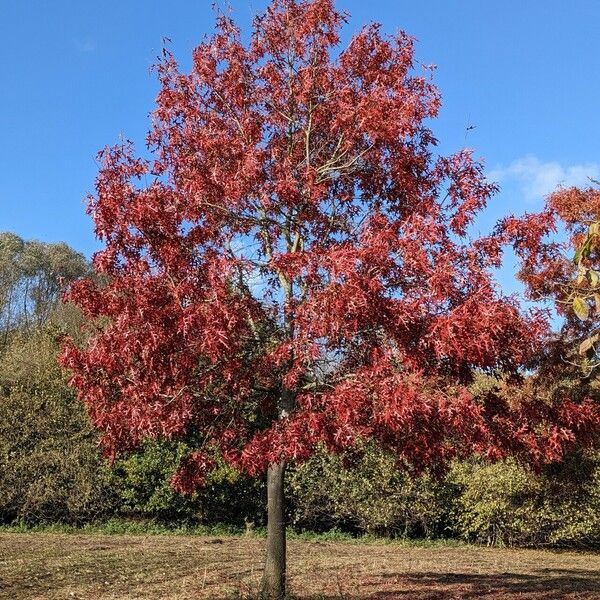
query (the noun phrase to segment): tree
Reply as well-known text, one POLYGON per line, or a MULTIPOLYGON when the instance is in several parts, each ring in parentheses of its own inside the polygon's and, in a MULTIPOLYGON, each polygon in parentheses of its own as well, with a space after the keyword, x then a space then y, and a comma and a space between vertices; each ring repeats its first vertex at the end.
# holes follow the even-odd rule
POLYGON ((535 462, 551 458, 596 422, 592 408, 565 402, 553 407, 527 398, 520 404, 491 393, 476 402, 466 388, 475 370, 519 376, 519 369, 539 351, 548 324, 539 312, 523 314, 514 300, 500 295, 489 270, 500 263, 502 234, 470 239, 467 228, 495 190, 482 176, 482 167, 466 150, 449 157, 434 157, 435 139, 425 123, 436 115, 441 101, 427 71, 415 72, 412 39, 403 33, 385 38, 378 25, 366 25, 341 52, 339 32, 346 18, 327 0, 273 0, 265 14, 256 18, 248 47, 231 19, 219 16, 215 35, 194 49, 191 72, 183 75, 167 49, 156 68, 161 86, 148 139, 150 158, 136 157, 130 143, 103 150, 96 189, 88 207, 105 248, 94 257, 94 266, 105 278, 103 285, 81 280, 68 294, 99 327, 86 348, 67 343, 63 358, 96 426, 104 432, 104 449, 111 457, 149 437, 173 439, 199 434, 205 442, 183 461, 172 483, 180 490, 194 490, 214 466, 213 453, 250 474, 268 473, 268 540, 262 593, 268 597, 282 598, 285 588, 284 472, 288 461, 306 459, 320 443, 332 452, 350 448, 363 439, 372 439, 415 468, 442 465, 452 457, 476 452, 494 458, 510 453, 535 462))
POLYGON ((0 232, 0 326, 1 334, 0 345, 5 346, 10 334, 30 328, 38 328, 48 322, 60 303, 62 284, 89 274, 89 266, 84 256, 63 243, 46 243, 33 240, 24 240, 15 234, 8 232, 0 232))
POLYGON ((528 214, 520 218, 507 218, 500 227, 514 246, 522 261, 520 276, 532 300, 546 300, 552 302, 559 316, 564 320, 560 336, 554 340, 554 356, 566 371, 570 366, 582 367, 588 378, 599 364, 597 352, 599 338, 600 294, 600 191, 596 185, 585 188, 559 188, 549 196, 543 210, 537 214, 528 214))

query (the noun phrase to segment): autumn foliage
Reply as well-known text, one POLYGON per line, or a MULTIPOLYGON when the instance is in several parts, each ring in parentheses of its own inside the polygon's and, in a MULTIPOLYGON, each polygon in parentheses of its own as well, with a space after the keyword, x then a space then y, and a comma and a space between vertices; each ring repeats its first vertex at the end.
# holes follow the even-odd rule
POLYGON ((600 312, 600 191, 595 182, 587 188, 560 188, 550 195, 542 212, 504 220, 502 228, 512 242, 521 260, 520 278, 524 283, 531 299, 549 301, 563 321, 560 335, 555 341, 561 352, 563 369, 579 364, 587 378, 597 366, 598 327, 600 312))
MULTIPOLYGON (((549 327, 541 311, 523 312, 515 299, 502 295, 490 271, 501 263, 502 245, 511 238, 525 257, 554 249, 542 246, 536 231, 509 220, 488 236, 473 237, 470 225, 496 190, 469 151, 438 157, 435 138, 428 125, 441 104, 428 70, 415 64, 412 39, 403 33, 388 38, 376 24, 365 27, 341 50, 340 29, 345 20, 329 0, 274 0, 264 16, 256 19, 250 43, 245 45, 234 22, 221 15, 214 35, 195 49, 190 73, 182 73, 167 49, 156 69, 161 86, 148 135, 149 158, 138 157, 129 143, 100 152, 101 167, 89 210, 105 248, 94 257, 94 268, 103 277, 74 284, 68 295, 94 324, 85 348, 66 343, 62 357, 95 425, 104 432, 104 449, 111 457, 149 438, 194 437, 203 440, 174 477, 176 488, 189 491, 200 484, 219 456, 248 473, 259 473, 278 461, 307 458, 321 444, 333 452, 353 447, 359 439, 372 438, 407 463, 419 467, 440 465, 453 457, 477 453, 494 459, 511 454, 536 463, 559 459, 566 447, 591 433, 599 418, 593 406, 563 397, 541 402, 534 389, 513 395, 498 387, 476 396, 467 389, 475 372, 502 375, 517 386, 525 367, 537 364, 549 327)), ((536 289, 544 289, 533 262, 525 275, 536 289)), ((542 232, 553 225, 540 217, 529 224, 542 232)), ((563 277, 563 271, 547 262, 551 277, 563 277)))

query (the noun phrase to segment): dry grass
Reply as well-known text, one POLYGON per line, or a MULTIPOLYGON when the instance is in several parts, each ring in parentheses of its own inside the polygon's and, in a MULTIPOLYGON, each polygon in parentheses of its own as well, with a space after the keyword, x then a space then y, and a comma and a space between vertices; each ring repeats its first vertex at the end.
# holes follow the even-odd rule
MULTIPOLYGON (((180 600, 208 598, 250 598, 257 592, 265 540, 248 538, 210 538, 174 536, 128 536, 0 533, 0 598, 15 600, 69 600, 75 598, 89 600, 143 599, 180 600)), ((392 545, 291 541, 289 545, 289 580, 291 593, 300 598, 363 598, 419 600, 478 598, 536 600, 600 599, 600 554, 473 548, 429 548, 392 545)))

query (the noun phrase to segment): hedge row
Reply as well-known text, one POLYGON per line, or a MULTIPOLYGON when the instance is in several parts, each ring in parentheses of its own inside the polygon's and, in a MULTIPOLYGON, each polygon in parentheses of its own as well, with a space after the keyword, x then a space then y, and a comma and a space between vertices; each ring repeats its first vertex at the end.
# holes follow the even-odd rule
MULTIPOLYGON (((96 433, 90 427, 83 407, 75 400, 56 361, 58 325, 49 325, 24 335, 14 335, 0 357, 0 520, 6 523, 18 520, 30 523, 58 522, 80 524, 117 515, 171 522, 222 523, 236 525, 264 523, 264 481, 251 479, 223 465, 214 473, 204 489, 189 498, 175 493, 167 483, 180 457, 190 450, 184 443, 148 442, 139 453, 126 457, 111 466, 99 456, 96 433)), ((600 545, 600 455, 574 456, 538 475, 510 461, 487 465, 476 461, 454 464, 444 479, 435 479, 426 474, 416 477, 398 469, 392 457, 371 446, 366 446, 352 457, 329 456, 320 452, 309 461, 290 470, 288 479, 289 521, 298 530, 326 531, 335 528, 346 532, 409 537, 451 537, 497 545, 600 545)))

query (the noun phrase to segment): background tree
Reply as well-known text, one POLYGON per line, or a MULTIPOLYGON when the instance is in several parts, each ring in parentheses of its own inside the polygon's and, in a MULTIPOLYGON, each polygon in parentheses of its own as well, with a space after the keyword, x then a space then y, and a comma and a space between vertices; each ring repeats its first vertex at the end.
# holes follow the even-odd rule
POLYGON ((584 190, 574 188, 556 191, 551 197, 551 208, 565 224, 569 235, 567 245, 574 249, 573 262, 575 273, 570 284, 561 294, 567 298, 557 299, 566 305, 584 325, 583 335, 588 335, 579 345, 578 352, 585 357, 583 366, 590 374, 600 363, 597 358, 597 346, 600 336, 598 331, 600 312, 600 189, 591 186, 584 190))
POLYGON ((90 273, 90 268, 84 256, 63 243, 46 243, 33 240, 26 241, 13 233, 1 232, 0 240, 0 343, 5 345, 11 333, 20 332, 28 328, 40 327, 48 322, 60 303, 61 292, 66 284, 90 273))
POLYGON ((540 313, 522 314, 514 300, 500 295, 489 271, 500 263, 501 234, 471 239, 467 228, 494 190, 468 151, 448 157, 434 157, 435 138, 425 123, 439 111, 439 97, 427 74, 413 69, 413 42, 405 33, 385 38, 377 25, 368 25, 340 51, 339 30, 346 18, 334 9, 332 0, 274 0, 264 15, 256 18, 248 47, 231 19, 219 17, 215 34, 195 49, 190 74, 182 74, 168 50, 156 68, 161 85, 148 142, 152 159, 136 158, 130 144, 106 149, 89 209, 105 248, 94 257, 95 270, 107 277, 104 286, 87 280, 74 285, 69 296, 98 327, 87 346, 66 345, 63 362, 73 370, 72 383, 87 404, 93 423, 104 432, 104 450, 111 456, 140 444, 144 438, 201 437, 201 445, 183 460, 173 482, 178 490, 194 490, 215 465, 214 454, 252 474, 268 471, 268 539, 263 591, 269 597, 283 597, 285 585, 284 473, 287 461, 307 459, 318 445, 339 452, 369 437, 414 467, 436 466, 474 451, 493 458, 509 453, 540 462, 559 455, 563 447, 596 423, 592 407, 566 403, 547 405, 527 396, 519 404, 491 391, 476 401, 466 388, 475 370, 513 375, 538 351, 547 326, 540 313))

